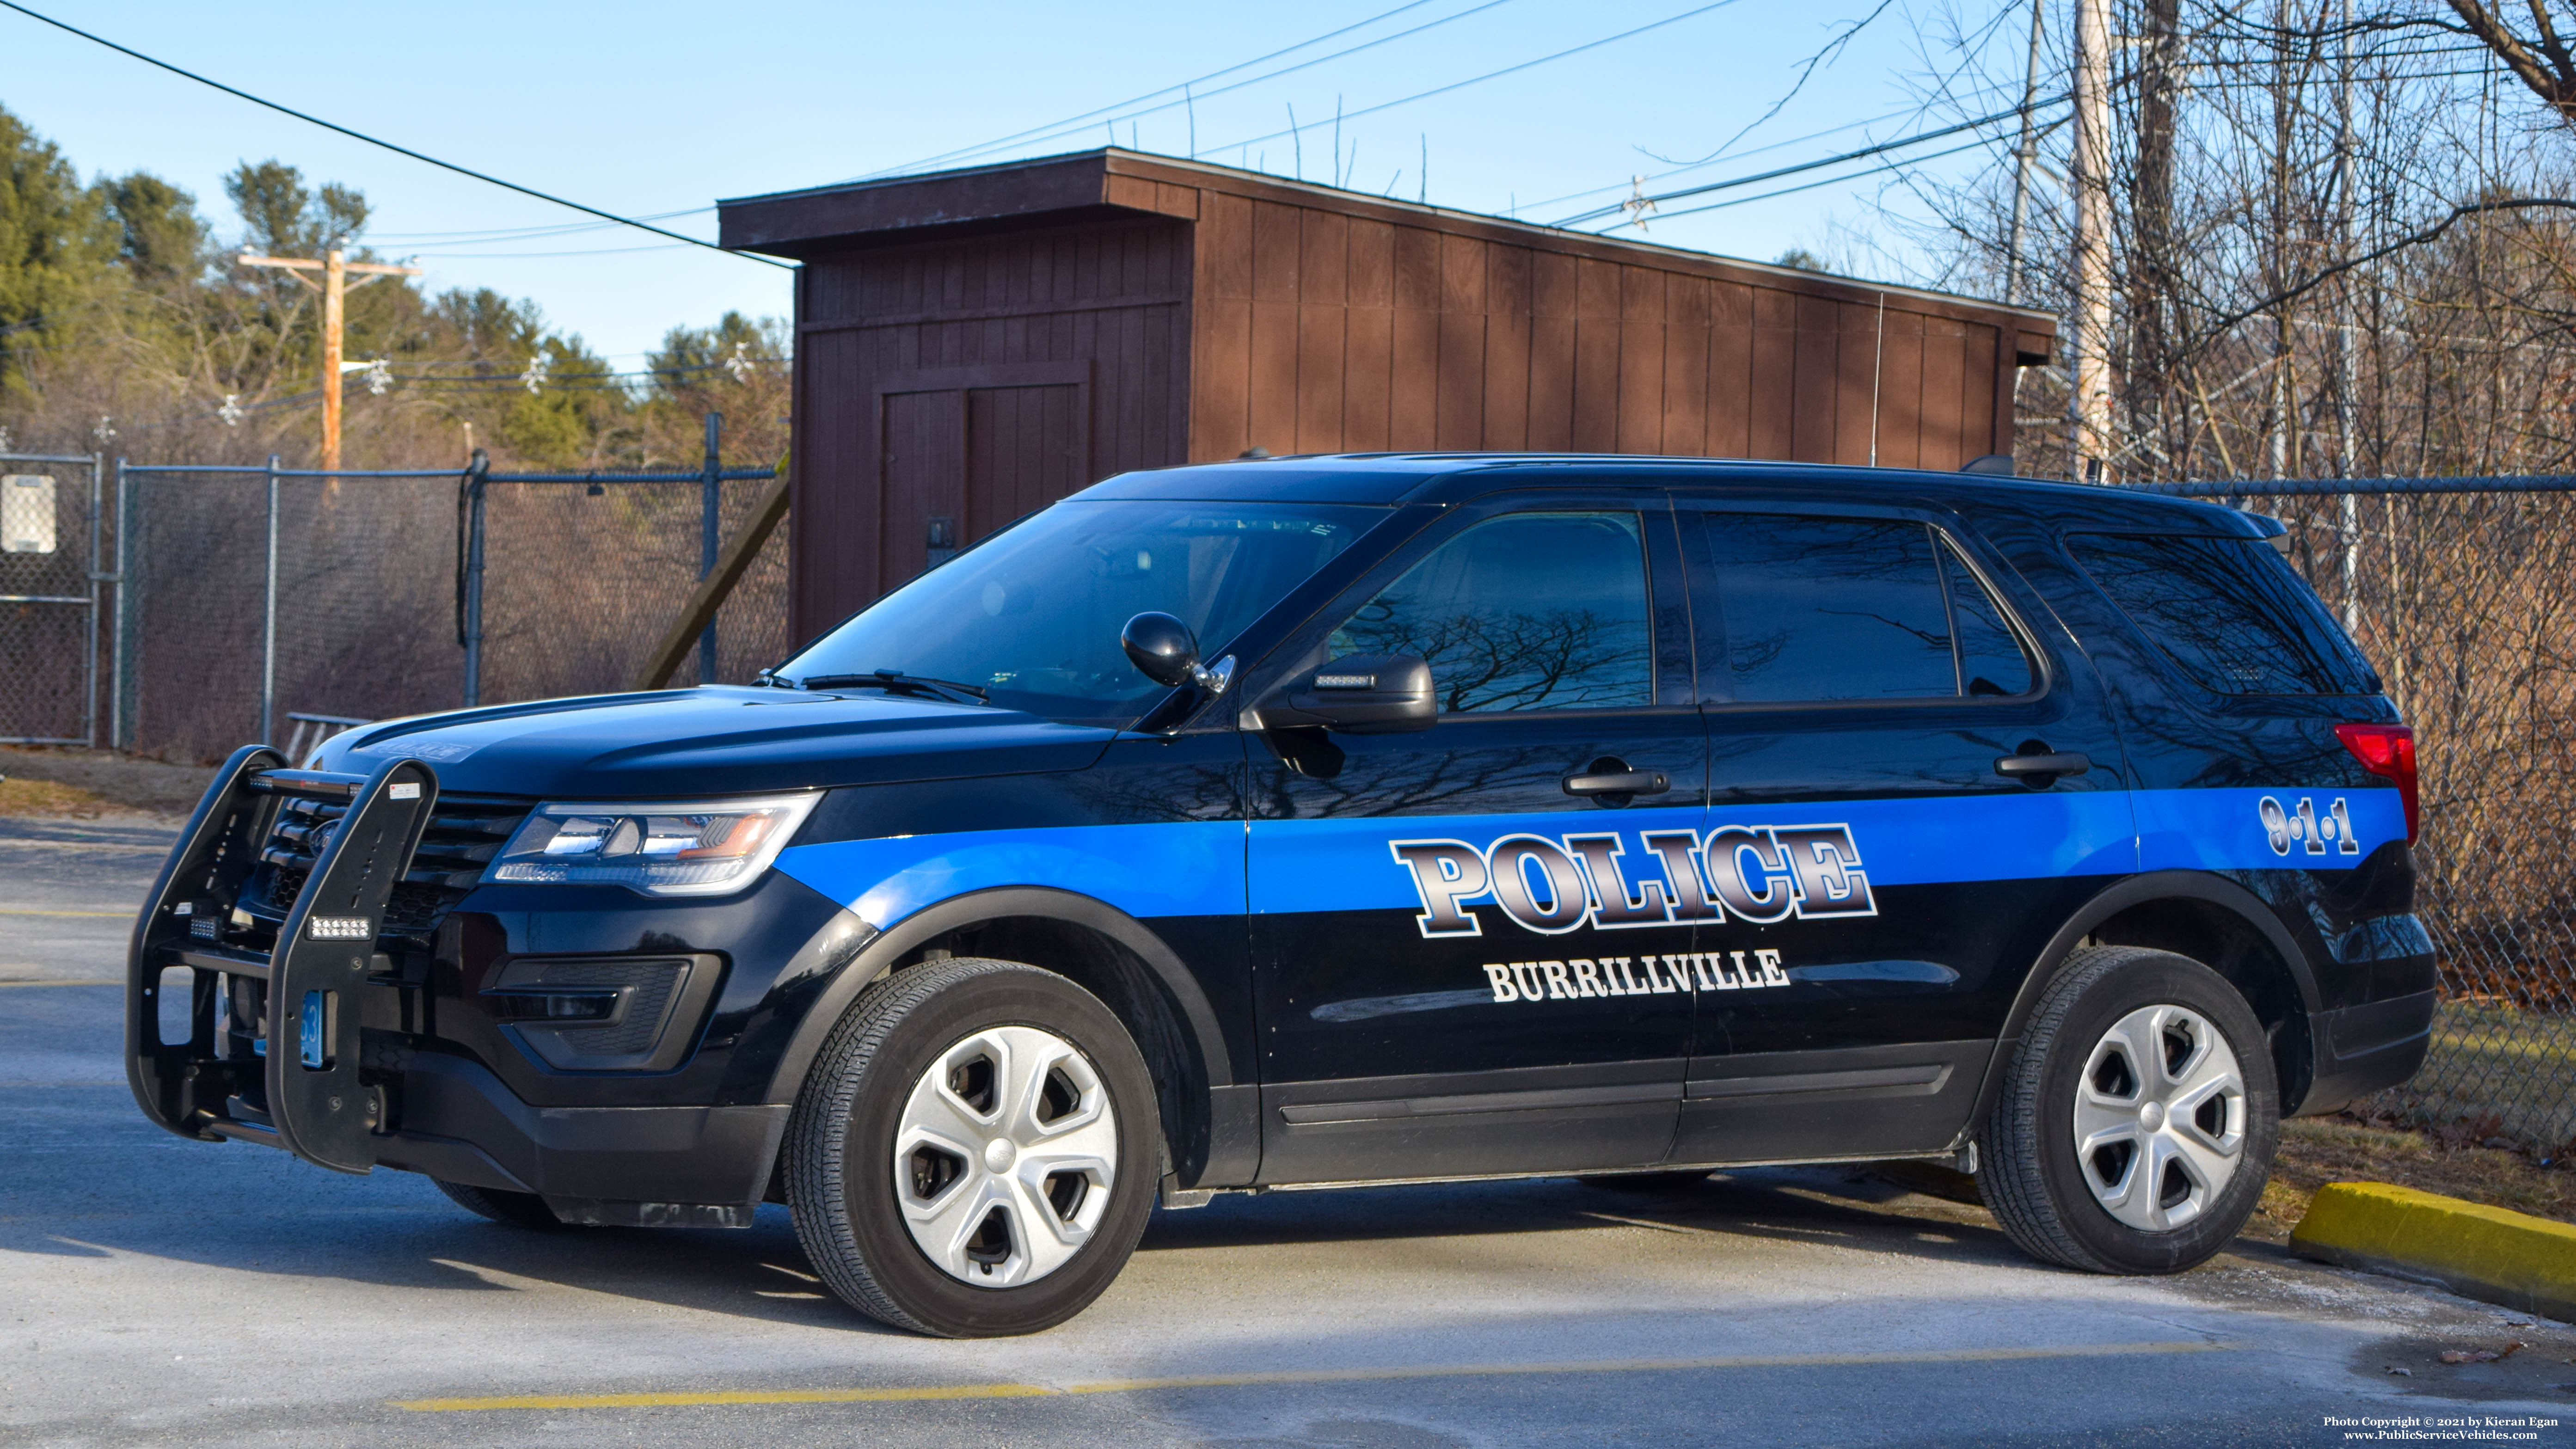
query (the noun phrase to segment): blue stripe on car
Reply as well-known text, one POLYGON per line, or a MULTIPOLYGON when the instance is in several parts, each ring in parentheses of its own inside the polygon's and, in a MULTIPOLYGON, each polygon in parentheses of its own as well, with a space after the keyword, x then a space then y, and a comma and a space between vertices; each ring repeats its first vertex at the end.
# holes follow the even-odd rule
POLYGON ((2067 792, 1810 803, 1701 811, 1698 807, 1250 822, 1222 821, 975 831, 838 841, 792 847, 780 855, 777 868, 882 928, 938 901, 986 888, 1039 885, 1093 897, 1139 918, 1420 908, 1411 875, 1387 850, 1395 840, 1455 839, 1482 846, 1506 835, 1619 834, 1630 884, 1662 876, 1641 838, 1646 831, 1847 823, 1873 887, 2123 874, 2152 870, 2344 869, 2405 831, 2398 791, 2240 788, 2179 791, 2067 792), (2297 841, 2285 855, 2275 849, 2259 808, 2267 795, 2293 816, 2306 798, 2321 817, 2343 799, 2362 854, 2344 854, 2335 841, 2319 856, 2297 841))

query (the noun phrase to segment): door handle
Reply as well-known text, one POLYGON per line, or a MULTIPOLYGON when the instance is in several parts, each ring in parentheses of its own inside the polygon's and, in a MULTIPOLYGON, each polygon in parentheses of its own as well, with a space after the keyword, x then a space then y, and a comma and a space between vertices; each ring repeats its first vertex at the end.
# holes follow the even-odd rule
POLYGON ((1655 795, 1669 792, 1671 787, 1667 773, 1654 771, 1629 770, 1603 773, 1579 773, 1565 777, 1562 782, 1564 793, 1573 796, 1617 794, 1630 795, 1655 795))
POLYGON ((2090 768, 2089 758, 2082 753, 2065 752, 2012 755, 1998 758, 1993 766, 1997 774, 2010 778, 2074 776, 2087 773, 2090 768))

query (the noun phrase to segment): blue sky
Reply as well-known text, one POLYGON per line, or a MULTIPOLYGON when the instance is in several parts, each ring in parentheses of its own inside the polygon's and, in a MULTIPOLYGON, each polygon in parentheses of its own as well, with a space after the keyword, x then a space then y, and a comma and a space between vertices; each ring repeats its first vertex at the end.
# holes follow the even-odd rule
MULTIPOLYGON (((1355 189, 1422 196, 1437 204, 1554 221, 1626 195, 1629 178, 1710 154, 1788 92, 1798 64, 1876 0, 1489 0, 1356 0, 1300 4, 1148 0, 1112 7, 1011 3, 755 5, 485 3, 263 11, 156 0, 28 0, 34 8, 245 89, 445 158, 630 215, 685 212, 724 197, 811 186, 918 163, 1219 71, 1350 25, 1361 28, 1193 88, 1204 93, 1312 59, 1321 63, 1118 122, 1119 143, 1251 165, 1321 181, 1333 176, 1334 118, 1651 25, 1645 33, 1341 123, 1341 169, 1355 189)), ((376 209, 369 240, 384 254, 417 257, 431 286, 489 286, 538 300, 551 319, 620 361, 637 356, 675 322, 706 323, 727 308, 782 315, 790 303, 786 272, 613 228, 506 234, 579 225, 582 217, 358 144, 180 79, 0 10, 0 102, 62 146, 85 174, 148 169, 190 189, 228 227, 219 178, 240 160, 273 157, 363 188, 376 209)), ((1912 21, 1899 2, 1730 155, 1647 188, 1716 180, 1834 153, 1951 118, 1916 119, 1911 84, 1924 68, 1912 21)), ((1650 240, 1764 259, 1796 244, 1828 252, 1856 226, 1894 243, 1871 209, 1884 175, 1650 225, 1650 240)), ((978 160, 1082 149, 1107 141, 1110 127, 1089 121, 976 155, 978 160)), ((1944 171, 1995 163, 1993 151, 1930 162, 1944 171)), ((711 211, 664 223, 711 237, 711 211)), ((1999 13, 2011 0, 1960 0, 1973 17, 1999 13)), ((2024 20, 2002 24, 2015 65, 2024 20)))

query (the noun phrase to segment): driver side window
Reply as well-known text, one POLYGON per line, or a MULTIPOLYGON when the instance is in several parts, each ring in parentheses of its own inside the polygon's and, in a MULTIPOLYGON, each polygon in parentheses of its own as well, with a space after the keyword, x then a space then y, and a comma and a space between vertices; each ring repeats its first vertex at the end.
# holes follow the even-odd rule
POLYGON ((1481 522, 1449 540, 1359 610, 1329 637, 1331 655, 1410 654, 1428 661, 1443 713, 1577 709, 1651 705, 1654 698, 1653 659, 1643 541, 1638 515, 1628 512, 1517 513, 1481 522))

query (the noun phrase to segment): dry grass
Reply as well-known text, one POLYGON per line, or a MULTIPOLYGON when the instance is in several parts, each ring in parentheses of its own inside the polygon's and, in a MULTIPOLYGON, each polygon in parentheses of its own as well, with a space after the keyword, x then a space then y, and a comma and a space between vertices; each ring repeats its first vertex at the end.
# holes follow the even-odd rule
POLYGON ((0 807, 0 815, 93 817, 104 814, 145 815, 183 818, 193 811, 214 775, 213 769, 167 763, 101 751, 68 748, 0 746, 0 807))
MULTIPOLYGON (((2286 1121, 2271 1177, 2259 1206, 2243 1231, 2246 1237, 2277 1244, 2285 1242, 2319 1189, 2331 1182, 2384 1182, 2565 1222, 2576 1222, 2576 1171, 2543 1166, 2516 1152, 2445 1140, 2431 1133, 2337 1116, 2286 1121)), ((1928 1162, 1875 1163, 1871 1170, 1889 1181, 1927 1195, 1979 1206, 1975 1179, 1928 1162)))
POLYGON ((2294 1120, 2283 1124, 2281 1146, 2260 1207, 2245 1229, 2247 1236, 2282 1242, 2303 1216, 2314 1194, 2327 1183, 2347 1181, 2384 1182, 2565 1222, 2576 1222, 2576 1172, 2541 1165, 2515 1152, 2472 1145, 2449 1145, 2427 1132, 2361 1122, 2345 1115, 2294 1120))
POLYGON ((51 781, 0 777, 0 816, 91 819, 118 812, 114 803, 88 791, 51 781))
MULTIPOLYGON (((2443 1139, 2503 1137, 2555 1157, 2554 1149, 2576 1137, 2576 1102, 2566 1088, 2576 1077, 2576 1018, 2550 1011, 2525 1010, 2500 1000, 2445 1000, 2435 1020, 2431 1048, 2421 1071, 2386 1100, 2400 1104, 2410 1119, 2435 1123, 2443 1139)), ((2532 968, 2524 976, 2534 986, 2555 979, 2555 971, 2532 968)))

